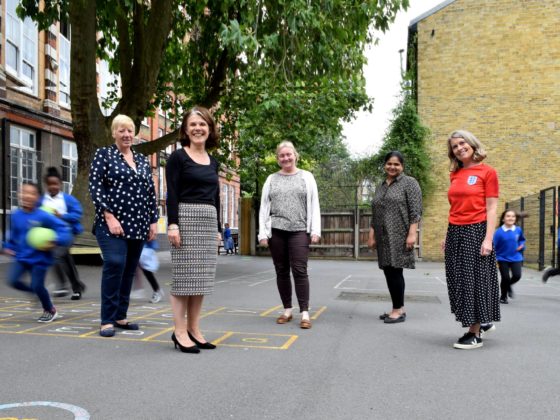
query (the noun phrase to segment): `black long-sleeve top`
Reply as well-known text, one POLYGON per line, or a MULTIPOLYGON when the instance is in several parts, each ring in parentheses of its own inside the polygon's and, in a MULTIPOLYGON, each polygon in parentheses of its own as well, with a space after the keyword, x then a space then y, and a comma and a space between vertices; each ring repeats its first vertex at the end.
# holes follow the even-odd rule
POLYGON ((193 203, 214 205, 216 207, 218 220, 218 228, 221 232, 220 215, 220 197, 219 178, 218 174, 219 168, 219 164, 215 158, 210 155, 210 164, 206 165, 200 164, 192 160, 182 147, 172 153, 166 165, 167 197, 167 208, 168 224, 178 224, 178 211, 179 203, 193 203))

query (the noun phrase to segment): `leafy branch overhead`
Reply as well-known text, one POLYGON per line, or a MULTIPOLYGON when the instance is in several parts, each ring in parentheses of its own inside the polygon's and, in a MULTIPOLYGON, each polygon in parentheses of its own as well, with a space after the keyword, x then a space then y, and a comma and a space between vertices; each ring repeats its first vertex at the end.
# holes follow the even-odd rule
MULTIPOLYGON (((234 147, 243 159, 272 150, 278 141, 285 138, 292 139, 306 156, 314 158, 321 153, 329 153, 321 144, 324 138, 340 137, 340 121, 350 119, 357 110, 373 106, 366 94, 362 70, 365 63, 364 47, 374 40, 374 31, 386 30, 398 11, 408 6, 409 0, 364 1, 336 0, 311 1, 305 0, 110 0, 101 1, 70 0, 47 0, 39 1, 22 0, 19 7, 20 16, 31 16, 43 29, 60 19, 69 21, 71 31, 71 98, 74 133, 79 155, 78 183, 85 182, 93 152, 98 147, 112 142, 108 127, 116 113, 129 114, 137 124, 159 107, 167 111, 172 122, 179 122, 183 111, 196 104, 213 108, 221 122, 224 136, 222 158, 229 156, 229 148, 234 147), (103 114, 97 95, 96 62, 103 59, 120 82, 107 87, 112 91, 105 103, 113 108, 109 116, 103 114)), ((149 155, 176 141, 177 132, 161 139, 138 146, 138 150, 149 155)), ((79 198, 85 200, 85 188, 78 186, 79 198)))

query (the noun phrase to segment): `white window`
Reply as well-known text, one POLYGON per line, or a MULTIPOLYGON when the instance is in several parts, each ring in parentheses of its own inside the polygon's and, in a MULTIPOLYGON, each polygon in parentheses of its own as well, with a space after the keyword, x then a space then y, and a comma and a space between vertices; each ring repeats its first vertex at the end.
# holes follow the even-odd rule
POLYGON ((230 225, 232 227, 236 227, 236 205, 235 188, 231 187, 231 209, 230 218, 231 216, 230 225))
POLYGON ((72 190, 77 176, 78 162, 78 157, 76 144, 74 142, 63 140, 62 145, 62 171, 63 191, 70 194, 72 190))
POLYGON ((228 223, 228 208, 229 200, 228 189, 228 185, 224 184, 222 187, 223 191, 222 212, 222 225, 226 223, 228 223))
POLYGON ((23 84, 25 89, 35 94, 37 90, 37 71, 38 49, 38 33, 37 26, 29 17, 22 21, 16 14, 16 8, 19 2, 16 0, 7 0, 6 7, 6 69, 8 73, 18 78, 23 84))
POLYGON ((70 107, 70 40, 61 33, 60 38, 60 53, 59 76, 59 102, 66 107, 70 107))
POLYGON ((19 206, 17 194, 22 182, 29 182, 38 183, 38 155, 36 141, 36 133, 32 131, 13 125, 10 128, 10 190, 11 208, 13 209, 19 206))
MULTIPOLYGON (((160 165, 159 170, 159 178, 158 182, 159 186, 159 199, 163 199, 165 196, 164 186, 165 172, 165 167, 160 165)), ((160 215, 162 214, 164 213, 160 213, 160 215)))

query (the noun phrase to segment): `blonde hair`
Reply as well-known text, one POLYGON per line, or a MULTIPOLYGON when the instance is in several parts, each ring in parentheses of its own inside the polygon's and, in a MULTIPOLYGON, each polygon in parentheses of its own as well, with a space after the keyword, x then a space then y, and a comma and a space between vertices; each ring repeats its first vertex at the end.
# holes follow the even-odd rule
POLYGON ((135 132, 135 126, 134 122, 129 116, 122 114, 118 114, 113 120, 111 124, 111 131, 112 133, 116 130, 121 126, 123 126, 132 127, 132 131, 135 132))
POLYGON ((458 171, 457 170, 462 167, 462 163, 456 158, 453 152, 451 145, 451 140, 455 138, 461 138, 465 140, 472 148, 474 153, 472 160, 475 162, 480 162, 485 159, 487 155, 482 144, 473 134, 468 131, 464 130, 457 130, 452 132, 447 141, 448 151, 448 156, 450 160, 450 172, 458 171))
POLYGON ((299 158, 299 154, 296 149, 292 142, 290 141, 285 140, 278 144, 277 148, 276 149, 276 155, 278 158, 278 155, 281 149, 287 147, 287 148, 291 148, 293 152, 297 162, 299 158))

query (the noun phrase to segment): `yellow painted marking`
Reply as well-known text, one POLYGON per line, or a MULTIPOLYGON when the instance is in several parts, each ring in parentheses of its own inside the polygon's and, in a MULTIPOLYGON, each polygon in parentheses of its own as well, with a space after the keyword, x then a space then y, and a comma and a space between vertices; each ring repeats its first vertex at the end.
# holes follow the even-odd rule
POLYGON ((233 333, 235 332, 226 332, 223 336, 218 338, 218 339, 212 341, 212 343, 216 345, 220 343, 235 334, 233 333))
POLYGON ((19 334, 27 333, 35 330, 49 326, 56 325, 65 325, 74 323, 76 320, 84 318, 91 317, 93 313, 88 313, 78 316, 70 318, 69 317, 59 318, 55 320, 55 324, 49 323, 40 323, 40 325, 36 327, 31 328, 17 332, 19 334))
POLYGON ((259 316, 264 317, 265 317, 274 312, 282 308, 284 306, 280 305, 277 305, 259 314, 259 316))
POLYGON ((0 324, 0 328, 16 328, 22 326, 19 324, 4 325, 0 324))
POLYGON ((31 302, 29 303, 25 303, 12 306, 6 307, 0 307, 0 311, 2 312, 21 307, 30 306, 34 304, 31 302))
POLYGON ((213 315, 222 311, 228 308, 226 307, 221 307, 209 312, 207 312, 205 313, 200 316, 200 318, 204 318, 208 316, 213 315))
POLYGON ((268 342, 268 339, 266 338, 260 338, 254 337, 256 338, 244 338, 240 341, 245 342, 252 343, 263 344, 268 342))
POLYGON ((154 338, 158 337, 162 335, 173 331, 174 329, 174 327, 171 327, 167 328, 162 331, 160 331, 145 338, 140 341, 150 341, 154 338))
POLYGON ((97 254, 101 254, 101 249, 98 247, 72 247, 70 250, 70 254, 74 255, 97 254))
POLYGON ((292 335, 285 344, 280 347, 280 349, 285 350, 287 350, 298 338, 298 336, 296 335, 292 335))
POLYGON ((98 333, 98 331, 95 327, 94 330, 84 334, 78 335, 78 337, 82 338, 91 336, 92 335, 95 333, 98 333))
POLYGON ((326 306, 322 306, 311 318, 311 319, 316 320, 327 308, 326 306))

